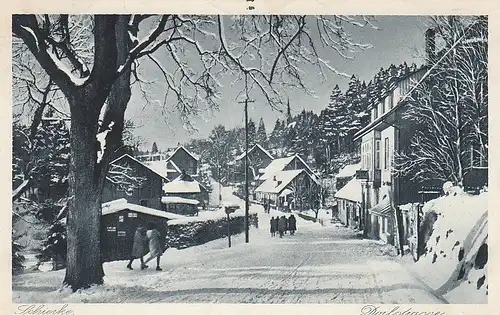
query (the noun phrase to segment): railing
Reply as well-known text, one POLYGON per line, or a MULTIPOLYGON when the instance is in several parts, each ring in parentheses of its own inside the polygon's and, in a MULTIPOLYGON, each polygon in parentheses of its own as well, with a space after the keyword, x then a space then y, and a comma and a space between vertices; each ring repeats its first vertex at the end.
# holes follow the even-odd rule
POLYGON ((380 169, 372 170, 368 170, 364 169, 366 170, 358 170, 356 173, 356 178, 361 180, 365 180, 371 182, 373 182, 374 187, 380 187, 381 185, 381 171, 380 169))

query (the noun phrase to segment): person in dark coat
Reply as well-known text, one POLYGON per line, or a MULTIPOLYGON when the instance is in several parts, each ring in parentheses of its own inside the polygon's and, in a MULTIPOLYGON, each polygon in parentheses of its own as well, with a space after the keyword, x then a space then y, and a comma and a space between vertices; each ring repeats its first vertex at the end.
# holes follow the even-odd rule
POLYGON ((133 270, 132 266, 132 262, 136 259, 140 259, 141 265, 141 270, 147 267, 144 262, 143 258, 148 252, 148 239, 146 235, 146 229, 142 224, 137 227, 134 237, 132 249, 131 258, 127 266, 128 269, 133 270))
POLYGON ((275 219, 274 217, 271 223, 272 228, 274 232, 272 234, 273 237, 276 236, 276 232, 278 231, 278 222, 279 218, 277 216, 275 219))
POLYGON ((274 218, 273 216, 270 220, 270 230, 271 236, 274 236, 276 231, 274 224, 274 218))
POLYGON ((286 219, 284 215, 283 216, 279 218, 278 225, 278 229, 280 237, 281 238, 282 238, 285 231, 286 225, 286 219))
POLYGON ((287 232, 289 229, 289 225, 288 218, 285 217, 285 229, 284 233, 287 234, 287 232))
POLYGON ((289 228, 291 236, 292 234, 293 236, 296 230, 296 219, 293 214, 291 214, 288 220, 289 224, 289 228))
POLYGON ((161 234, 156 228, 154 223, 150 222, 148 225, 148 229, 146 233, 149 240, 149 248, 150 256, 145 262, 145 264, 152 260, 152 259, 156 258, 157 264, 156 271, 163 271, 160 267, 160 259, 164 251, 164 247, 161 234))

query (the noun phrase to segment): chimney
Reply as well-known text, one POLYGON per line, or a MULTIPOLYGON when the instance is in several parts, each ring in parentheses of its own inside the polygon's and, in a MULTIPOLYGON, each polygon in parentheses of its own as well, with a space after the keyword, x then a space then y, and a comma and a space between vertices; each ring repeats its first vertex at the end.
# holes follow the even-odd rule
POLYGON ((277 181, 276 175, 273 176, 273 181, 277 181))
POLYGON ((425 56, 427 65, 428 64, 432 64, 434 62, 436 46, 435 48, 435 30, 431 28, 429 28, 425 33, 425 52, 426 56, 425 56))

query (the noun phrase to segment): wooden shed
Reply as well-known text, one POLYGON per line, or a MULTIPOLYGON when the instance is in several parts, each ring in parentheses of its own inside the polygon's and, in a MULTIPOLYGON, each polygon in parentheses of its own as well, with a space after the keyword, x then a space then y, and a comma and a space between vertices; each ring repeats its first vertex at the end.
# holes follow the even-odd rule
POLYGON ((132 248, 134 234, 139 224, 146 224, 149 222, 154 222, 158 230, 164 238, 166 235, 167 221, 173 219, 184 218, 184 216, 171 213, 150 208, 130 203, 125 199, 120 199, 103 204, 101 222, 101 254, 104 262, 130 259, 130 255, 132 248))

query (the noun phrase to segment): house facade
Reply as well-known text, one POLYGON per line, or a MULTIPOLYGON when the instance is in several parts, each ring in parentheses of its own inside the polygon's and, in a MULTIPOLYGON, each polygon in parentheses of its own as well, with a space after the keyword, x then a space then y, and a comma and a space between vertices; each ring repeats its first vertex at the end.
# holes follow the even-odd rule
POLYGON ((358 172, 356 177, 362 181, 362 207, 363 215, 360 222, 369 236, 392 243, 394 234, 395 219, 394 210, 396 206, 419 201, 419 193, 421 186, 411 181, 400 177, 396 179, 393 175, 393 163, 396 152, 407 147, 417 127, 407 120, 402 119, 406 102, 404 98, 411 89, 423 76, 425 69, 421 68, 396 81, 378 104, 372 104, 371 111, 371 120, 369 124, 355 135, 354 140, 361 144, 361 168, 358 172))
POLYGON ((139 205, 150 208, 161 210, 162 208, 161 198, 163 195, 162 187, 164 182, 169 182, 166 178, 138 160, 127 154, 126 154, 111 162, 109 171, 103 187, 102 198, 103 203, 109 202, 115 200, 124 198, 130 203, 139 205))
POLYGON ((181 175, 183 171, 192 176, 198 176, 198 158, 191 152, 182 146, 178 146, 175 150, 167 159, 167 168, 170 170, 177 170, 177 173, 173 171, 169 173, 169 180, 172 180, 181 175))
POLYGON ((319 207, 319 184, 316 178, 303 169, 293 170, 284 170, 276 172, 259 185, 255 190, 256 200, 264 204, 268 204, 278 210, 283 211, 289 211, 293 209, 301 211, 319 207))

